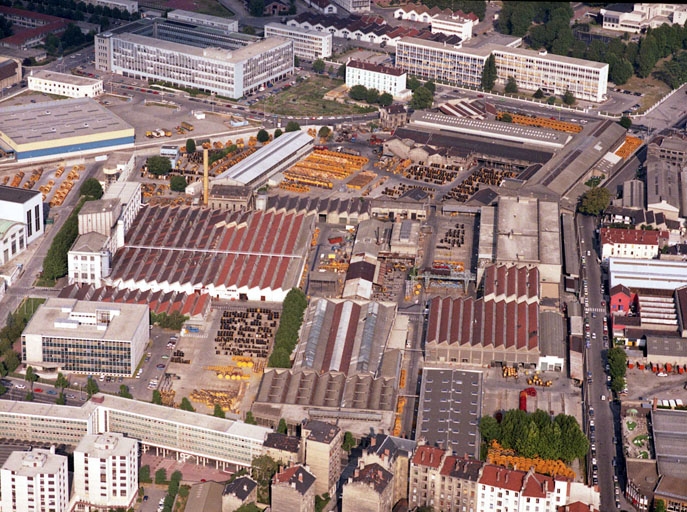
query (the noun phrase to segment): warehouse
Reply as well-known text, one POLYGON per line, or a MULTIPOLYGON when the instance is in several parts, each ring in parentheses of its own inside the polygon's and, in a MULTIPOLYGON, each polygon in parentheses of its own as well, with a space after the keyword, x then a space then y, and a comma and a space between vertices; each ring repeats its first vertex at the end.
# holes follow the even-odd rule
POLYGON ((91 98, 54 101, 0 108, 0 117, 3 121, 0 127, 0 145, 7 153, 14 153, 17 161, 28 162, 59 159, 73 155, 81 157, 86 154, 109 152, 117 149, 132 148, 134 144, 134 128, 91 98))

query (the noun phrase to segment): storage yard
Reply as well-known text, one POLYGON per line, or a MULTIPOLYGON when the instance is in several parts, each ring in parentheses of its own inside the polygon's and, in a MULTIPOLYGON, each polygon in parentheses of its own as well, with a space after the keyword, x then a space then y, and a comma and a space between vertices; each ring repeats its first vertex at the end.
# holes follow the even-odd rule
POLYGON ((52 207, 57 207, 61 206, 69 193, 79 180, 82 172, 86 169, 83 164, 73 165, 68 169, 63 162, 56 167, 50 166, 32 168, 29 172, 20 170, 12 173, 6 174, 0 179, 0 184, 28 190, 39 190, 42 194, 42 200, 48 203, 52 207))
MULTIPOLYGON (((284 173, 285 180, 282 187, 288 190, 291 185, 298 185, 305 188, 301 191, 309 191, 311 187, 318 187, 328 189, 334 188, 335 182, 344 181, 352 175, 362 170, 369 160, 364 157, 321 149, 316 149, 313 153, 294 165, 284 173)), ((360 187, 360 179, 355 184, 352 188, 360 187)))

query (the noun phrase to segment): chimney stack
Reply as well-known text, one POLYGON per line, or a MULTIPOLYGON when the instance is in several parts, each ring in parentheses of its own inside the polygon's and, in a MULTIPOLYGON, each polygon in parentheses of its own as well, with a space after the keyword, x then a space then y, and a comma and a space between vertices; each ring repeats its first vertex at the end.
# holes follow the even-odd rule
POLYGON ((208 157, 208 149, 203 149, 203 205, 206 206, 208 205, 209 195, 209 180, 208 157))
POLYGON ((298 475, 298 480, 301 484, 303 481, 303 476, 302 472, 299 472, 298 475))

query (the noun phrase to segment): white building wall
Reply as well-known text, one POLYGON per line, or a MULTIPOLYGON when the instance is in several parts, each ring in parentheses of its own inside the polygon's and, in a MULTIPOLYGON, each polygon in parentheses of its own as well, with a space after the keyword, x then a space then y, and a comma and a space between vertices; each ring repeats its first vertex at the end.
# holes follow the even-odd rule
POLYGON ((34 449, 30 452, 13 452, 0 470, 0 491, 2 495, 0 503, 3 511, 22 512, 41 512, 50 510, 56 512, 66 512, 68 508, 68 489, 67 456, 55 455, 53 450, 34 449), (42 470, 37 467, 35 472, 28 472, 22 468, 23 461, 32 456, 39 457, 43 454, 47 455, 46 461, 43 465, 46 469, 42 470))
POLYGON ((333 0, 335 4, 339 5, 344 9, 348 11, 353 13, 360 12, 370 12, 370 0, 333 0))
POLYGON ((103 285, 102 280, 104 276, 103 273, 104 264, 103 259, 103 254, 99 252, 68 251, 68 275, 70 283, 77 283, 87 285, 92 285, 99 287, 103 285))
POLYGON ((348 88, 358 85, 362 85, 368 89, 372 88, 376 89, 381 93, 388 93, 395 97, 401 96, 402 91, 406 91, 406 82, 407 74, 404 73, 399 76, 382 73, 376 71, 366 70, 348 65, 346 68, 346 84, 348 88))
POLYGON ((607 259, 610 257, 623 257, 628 258, 651 259, 656 258, 659 252, 658 245, 642 244, 636 244, 611 243, 602 245, 602 259, 607 259))
POLYGON ((4 265, 25 251, 27 247, 25 233, 25 226, 21 223, 17 222, 9 228, 0 239, 0 265, 4 265))
POLYGON ((84 3, 99 6, 108 7, 112 9, 116 8, 122 11, 126 11, 132 14, 138 12, 138 0, 84 0, 84 3))
POLYGON ((283 37, 292 40, 294 45, 294 54, 300 58, 307 60, 316 60, 322 58, 329 58, 332 54, 332 34, 328 32, 325 33, 314 30, 309 30, 278 23, 269 23, 265 25, 265 37, 273 37, 271 36, 283 37))
POLYGON ((239 25, 237 20, 233 19, 223 18, 215 16, 203 15, 199 16, 193 12, 181 10, 175 10, 167 13, 167 18, 171 20, 175 20, 208 27, 218 29, 222 31, 226 34, 239 31, 239 25))
POLYGON ((40 193, 36 194, 23 203, 20 203, 0 200, 0 218, 7 220, 23 223, 26 230, 26 243, 29 244, 39 238, 44 233, 44 217, 43 212, 42 197, 40 193))
POLYGON ((448 35, 458 35, 464 42, 472 38, 473 28, 473 20, 458 17, 438 16, 431 20, 431 33, 442 33, 448 35))
POLYGON ((87 97, 94 98, 103 94, 103 84, 102 80, 96 80, 91 84, 78 85, 64 81, 48 79, 30 75, 27 77, 28 89, 48 94, 52 94, 64 96, 71 98, 80 98, 87 97))

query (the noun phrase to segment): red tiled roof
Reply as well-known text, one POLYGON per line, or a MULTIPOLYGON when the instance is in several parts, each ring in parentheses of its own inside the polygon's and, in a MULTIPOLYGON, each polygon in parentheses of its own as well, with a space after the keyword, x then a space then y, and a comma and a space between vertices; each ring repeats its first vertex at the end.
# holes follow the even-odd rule
POLYGON ((418 446, 412 460, 412 463, 419 466, 423 466, 433 468, 439 468, 442 462, 442 458, 446 452, 440 448, 426 445, 418 446))
POLYGON ((525 478, 524 486, 522 490, 522 497, 545 498, 548 492, 552 492, 554 488, 553 478, 543 475, 529 472, 525 478))
POLYGON ((670 234, 666 231, 624 229, 618 228, 600 228, 600 238, 602 245, 613 244, 655 245, 658 245, 661 239, 668 239, 670 234))
POLYGON ((478 482, 481 484, 518 492, 522 490, 523 486, 523 481, 526 473, 522 471, 507 469, 502 467, 491 465, 485 465, 482 471, 482 475, 478 482))

